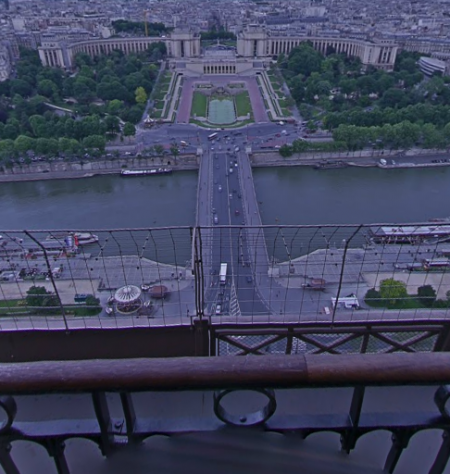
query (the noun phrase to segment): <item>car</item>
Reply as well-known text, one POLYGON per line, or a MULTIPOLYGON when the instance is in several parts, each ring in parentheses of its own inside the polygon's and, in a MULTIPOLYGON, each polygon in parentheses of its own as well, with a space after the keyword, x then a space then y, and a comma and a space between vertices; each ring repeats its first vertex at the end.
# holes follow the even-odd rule
POLYGON ((221 192, 222 190, 222 185, 218 185, 218 191, 221 192))
POLYGON ((145 292, 150 290, 150 285, 146 284, 142 284, 141 286, 141 290, 145 292))
POLYGON ((236 167, 238 167, 238 163, 236 161, 234 165, 236 167))
POLYGON ((230 174, 234 173, 233 172, 233 168, 230 168, 229 171, 230 174))
POLYGON ((219 224, 219 220, 217 215, 215 215, 214 218, 214 224, 217 225, 219 224))
POLYGON ((109 316, 111 316, 112 315, 114 311, 112 307, 106 307, 105 309, 105 313, 109 316))
POLYGON ((215 309, 215 313, 216 315, 220 315, 222 310, 221 305, 219 304, 217 304, 215 309))
POLYGON ((214 147, 212 145, 210 149, 212 150, 210 151, 214 151, 214 147))
POLYGON ((239 216, 240 214, 240 212, 237 208, 235 211, 235 216, 239 216))
POLYGON ((241 193, 238 193, 237 195, 239 199, 242 197, 241 193))
POLYGON ((252 275, 251 277, 250 275, 246 277, 247 284, 248 283, 252 283, 253 279, 252 280, 252 275))
POLYGON ((216 208, 213 208, 212 211, 213 214, 216 214, 217 210, 216 212, 216 208))
POLYGON ((230 200, 231 199, 233 198, 233 194, 231 192, 229 195, 230 200))

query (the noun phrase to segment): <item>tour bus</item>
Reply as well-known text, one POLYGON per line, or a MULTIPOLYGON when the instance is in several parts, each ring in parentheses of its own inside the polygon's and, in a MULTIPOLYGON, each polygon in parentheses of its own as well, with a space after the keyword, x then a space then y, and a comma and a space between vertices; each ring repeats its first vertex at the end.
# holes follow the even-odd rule
POLYGON ((221 263, 220 270, 220 283, 221 285, 225 285, 226 284, 227 270, 227 263, 221 263))
POLYGON ((422 263, 423 263, 424 270, 425 269, 436 268, 449 267, 450 265, 450 260, 446 258, 436 258, 434 259, 424 259, 422 263))
POLYGON ((218 134, 219 133, 213 133, 208 136, 208 140, 213 140, 217 138, 218 134))

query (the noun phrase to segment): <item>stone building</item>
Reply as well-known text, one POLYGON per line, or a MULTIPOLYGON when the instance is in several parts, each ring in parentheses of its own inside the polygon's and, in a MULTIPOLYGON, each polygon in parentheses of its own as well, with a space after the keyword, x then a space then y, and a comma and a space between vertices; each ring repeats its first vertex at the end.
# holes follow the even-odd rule
POLYGON ((370 65, 387 70, 393 70, 398 47, 389 40, 381 40, 377 42, 365 41, 360 39, 338 38, 329 38, 306 36, 284 36, 280 34, 276 35, 269 32, 264 28, 250 25, 238 34, 237 41, 237 54, 235 59, 230 57, 218 60, 202 56, 199 34, 187 29, 177 29, 166 36, 157 37, 114 38, 89 40, 74 42, 63 41, 59 39, 43 38, 42 45, 39 49, 39 54, 43 65, 61 67, 67 69, 72 69, 74 56, 78 53, 82 52, 92 56, 109 53, 117 49, 122 51, 126 54, 144 52, 152 42, 162 42, 166 44, 168 56, 174 61, 185 60, 196 64, 192 68, 206 74, 214 73, 227 74, 239 73, 251 67, 254 60, 269 61, 280 54, 287 54, 302 42, 310 41, 317 50, 325 54, 331 46, 336 52, 359 57, 364 66, 370 65))
POLYGON ((7 80, 10 76, 12 71, 12 67, 10 53, 8 46, 4 43, 0 43, 0 82, 7 80))

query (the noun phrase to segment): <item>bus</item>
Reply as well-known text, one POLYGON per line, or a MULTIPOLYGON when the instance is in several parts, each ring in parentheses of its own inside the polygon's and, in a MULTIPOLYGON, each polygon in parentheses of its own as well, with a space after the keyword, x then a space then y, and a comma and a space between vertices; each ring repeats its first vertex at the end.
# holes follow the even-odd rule
POLYGON ((218 134, 219 133, 213 133, 208 136, 208 140, 213 140, 217 138, 218 134))
POLYGON ((226 284, 227 270, 227 263, 221 263, 220 270, 220 275, 219 273, 220 279, 220 285, 224 285, 226 284))

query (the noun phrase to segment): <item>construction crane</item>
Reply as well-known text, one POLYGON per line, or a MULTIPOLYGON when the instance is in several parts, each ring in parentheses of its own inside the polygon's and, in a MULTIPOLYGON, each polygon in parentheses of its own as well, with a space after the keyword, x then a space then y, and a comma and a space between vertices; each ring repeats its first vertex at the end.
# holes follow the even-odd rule
POLYGON ((148 37, 148 10, 144 10, 144 20, 145 32, 145 36, 148 37))

